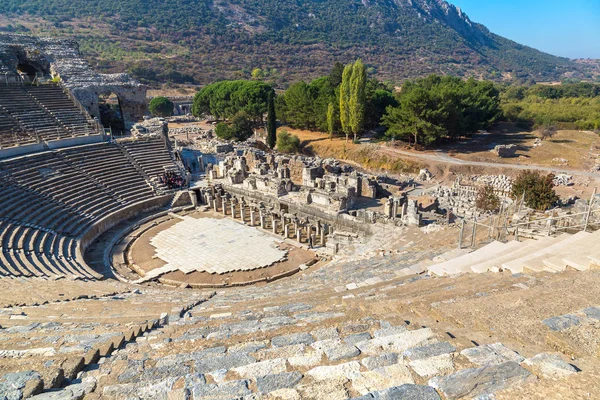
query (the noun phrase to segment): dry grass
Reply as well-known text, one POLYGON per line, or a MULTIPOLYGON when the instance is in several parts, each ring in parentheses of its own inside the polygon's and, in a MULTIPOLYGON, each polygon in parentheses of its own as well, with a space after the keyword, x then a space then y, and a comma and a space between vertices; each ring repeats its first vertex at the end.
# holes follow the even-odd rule
POLYGON ((542 136, 539 131, 506 133, 496 132, 478 143, 468 143, 452 147, 453 155, 458 158, 471 161, 481 161, 511 164, 548 166, 558 167, 563 166, 571 169, 588 170, 594 165, 600 150, 600 136, 592 132, 584 131, 563 130, 559 132, 551 139, 543 141, 541 146, 533 147, 534 141, 542 136), (512 144, 520 146, 515 158, 500 158, 489 151, 496 144, 512 144), (567 162, 558 161, 564 158, 567 162))
POLYGON ((291 133, 299 137, 305 154, 317 156, 324 158, 335 158, 356 166, 375 172, 404 173, 413 172, 418 172, 420 166, 413 161, 408 160, 399 156, 386 154, 380 151, 379 145, 375 144, 354 144, 350 139, 347 143, 345 137, 339 136, 330 140, 328 134, 325 133, 291 129, 285 128, 291 133))

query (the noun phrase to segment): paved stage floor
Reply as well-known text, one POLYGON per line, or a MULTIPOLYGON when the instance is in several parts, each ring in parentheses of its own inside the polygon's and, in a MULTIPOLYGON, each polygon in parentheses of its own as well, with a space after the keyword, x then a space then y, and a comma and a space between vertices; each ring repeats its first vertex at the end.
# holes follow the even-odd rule
POLYGON ((196 271, 218 274, 240 271, 247 271, 265 267, 277 262, 286 257, 286 252, 276 247, 282 241, 255 228, 243 225, 230 219, 194 218, 186 216, 182 221, 167 229, 158 233, 150 242, 152 246, 156 248, 156 256, 166 262, 165 266, 149 271, 144 278, 144 280, 174 271, 179 270, 187 274, 196 271))

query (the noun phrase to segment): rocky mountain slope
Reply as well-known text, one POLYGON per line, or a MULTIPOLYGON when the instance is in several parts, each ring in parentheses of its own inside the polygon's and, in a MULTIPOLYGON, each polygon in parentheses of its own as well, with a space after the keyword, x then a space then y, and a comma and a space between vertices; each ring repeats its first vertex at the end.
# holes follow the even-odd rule
POLYGON ((397 82, 407 78, 434 73, 451 74, 495 79, 550 81, 571 77, 592 78, 591 65, 550 55, 508 40, 491 32, 483 26, 472 21, 462 10, 442 0, 194 0, 182 2, 127 0, 82 0, 75 2, 64 0, 6 0, 0 3, 0 29, 74 37, 81 42, 82 49, 101 69, 112 70, 128 68, 141 79, 186 82, 194 78, 199 84, 221 78, 249 77, 253 69, 260 68, 264 76, 281 84, 298 79, 309 79, 327 72, 335 61, 346 62, 361 56, 371 68, 370 73, 397 82))

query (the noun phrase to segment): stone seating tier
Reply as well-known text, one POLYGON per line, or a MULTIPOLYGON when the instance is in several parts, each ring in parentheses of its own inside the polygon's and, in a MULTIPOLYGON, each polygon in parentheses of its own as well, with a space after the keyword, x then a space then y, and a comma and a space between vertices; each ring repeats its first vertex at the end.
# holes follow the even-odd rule
POLYGON ((506 243, 493 242, 473 252, 430 265, 427 268, 430 273, 438 276, 459 274, 467 272, 482 273, 490 271, 497 272, 501 270, 508 270, 514 273, 521 273, 525 271, 538 272, 555 272, 564 271, 567 267, 578 270, 586 270, 599 265, 596 255, 599 251, 596 244, 600 242, 600 230, 593 233, 581 232, 572 235, 568 234, 563 234, 557 237, 546 237, 539 240, 529 240, 522 242, 515 241, 506 243))
POLYGON ((0 92, 0 147, 10 147, 18 145, 35 143, 39 140, 44 141, 88 135, 97 133, 92 122, 86 114, 81 112, 64 92, 62 88, 55 84, 46 84, 41 86, 3 86, 0 92))
MULTIPOLYGON (((29 156, 0 161, 0 243, 2 247, 2 255, 0 259, 0 275, 11 276, 47 276, 58 275, 97 279, 102 277, 89 268, 77 255, 77 240, 98 220, 127 206, 152 199, 156 196, 152 187, 140 171, 140 167, 132 162, 127 150, 117 145, 103 143, 35 154, 29 156)), ((147 161, 146 168, 152 168, 151 161, 147 161)))

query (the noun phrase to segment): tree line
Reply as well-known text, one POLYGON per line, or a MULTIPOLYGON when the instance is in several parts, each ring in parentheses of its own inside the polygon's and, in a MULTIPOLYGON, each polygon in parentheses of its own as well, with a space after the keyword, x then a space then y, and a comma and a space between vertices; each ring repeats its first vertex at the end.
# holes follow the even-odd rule
MULTIPOLYGON (((577 83, 558 86, 536 85, 532 86, 498 85, 489 81, 465 80, 457 77, 432 75, 427 77, 408 81, 398 90, 369 77, 365 65, 359 60, 345 65, 336 62, 329 74, 309 82, 299 81, 277 94, 269 84, 255 80, 222 81, 206 86, 197 93, 194 99, 193 115, 209 115, 228 122, 227 126, 232 127, 232 120, 237 116, 235 125, 249 127, 243 120, 248 119, 255 127, 262 126, 268 110, 269 120, 270 146, 275 146, 276 119, 292 128, 326 132, 332 137, 337 134, 343 134, 356 140, 364 132, 374 130, 389 140, 398 139, 420 146, 433 146, 440 143, 466 137, 478 131, 489 129, 496 121, 505 120, 529 126, 546 127, 558 124, 560 128, 600 129, 600 85, 577 83)), ((227 138, 242 139, 248 135, 228 131, 227 138)), ((219 132, 227 132, 224 125, 219 132)))

